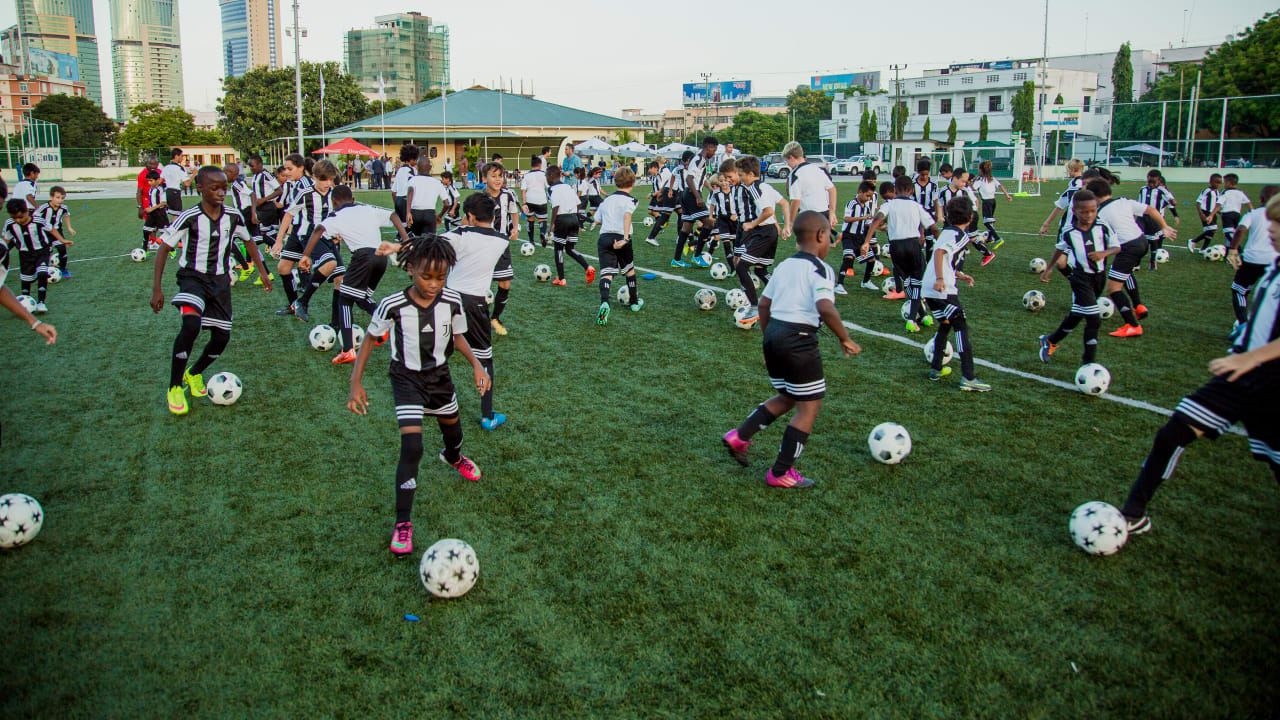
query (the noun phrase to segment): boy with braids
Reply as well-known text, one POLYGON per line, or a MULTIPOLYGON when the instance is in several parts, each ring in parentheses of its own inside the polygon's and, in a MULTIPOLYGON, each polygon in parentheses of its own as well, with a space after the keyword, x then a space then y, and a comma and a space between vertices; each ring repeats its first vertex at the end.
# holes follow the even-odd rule
MULTIPOLYGON (((401 441, 401 448, 395 476, 395 520, 390 549, 394 555, 403 557, 413 552, 411 513, 420 461, 423 454, 422 424, 425 415, 435 415, 444 445, 438 457, 468 480, 479 481, 482 471, 461 453, 463 436, 448 360, 455 347, 470 362, 476 386, 483 394, 492 383, 464 337, 469 328, 459 293, 444 287, 457 258, 452 245, 441 237, 429 235, 398 246, 399 265, 407 271, 412 281, 410 287, 384 298, 376 308, 353 368, 347 407, 353 412, 365 416, 369 401, 361 381, 377 337, 390 334, 391 349, 390 377, 401 441)), ((377 253, 389 252, 389 246, 380 247, 377 253)))

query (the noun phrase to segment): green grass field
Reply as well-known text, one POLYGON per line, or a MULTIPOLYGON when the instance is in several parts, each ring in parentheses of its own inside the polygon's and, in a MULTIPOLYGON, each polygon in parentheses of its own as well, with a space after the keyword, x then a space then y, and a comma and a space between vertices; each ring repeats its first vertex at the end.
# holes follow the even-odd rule
MULTIPOLYGON (((710 313, 695 309, 692 285, 666 278, 640 284, 646 308, 594 324, 598 290, 573 269, 566 289, 534 282, 531 269, 551 256, 515 257, 517 277, 505 319, 511 335, 496 340, 497 408, 511 419, 494 434, 479 430, 476 392, 459 381, 468 454, 485 472, 480 483, 467 483, 426 455, 415 513, 419 549, 442 537, 464 538, 478 551, 482 578, 463 600, 433 601, 418 583, 416 559, 393 560, 387 551, 398 440, 381 347, 366 377, 371 414, 358 418, 343 408, 350 371, 309 348, 303 323, 273 316, 284 295, 238 285, 232 346, 211 369, 237 372, 247 389, 231 408, 196 401, 187 417, 170 416, 163 400, 177 311, 148 309, 151 266, 129 262, 139 226, 130 200, 75 200, 74 276, 49 291, 58 344, 46 348, 14 317, 0 318, 4 488, 38 497, 48 518, 34 543, 0 555, 1 717, 832 717, 1271 717, 1280 697, 1276 485, 1239 436, 1194 444, 1151 508, 1156 528, 1111 558, 1088 557, 1069 542, 1068 512, 1088 499, 1121 503, 1163 417, 1154 411, 1080 395, 1030 377, 979 367, 995 391, 978 397, 927 379, 922 352, 887 336, 853 333, 865 352, 846 361, 824 337, 829 394, 799 467, 820 482, 811 492, 784 492, 763 485, 784 423, 762 432, 747 470, 728 460, 718 438, 769 394, 758 333, 736 330, 723 301, 710 313), (901 466, 878 465, 865 449, 871 427, 892 419, 912 431, 914 450, 901 466)), ((1231 320, 1228 266, 1193 259, 1173 242, 1173 261, 1138 278, 1151 313, 1142 339, 1103 339, 1098 358, 1113 374, 1110 394, 1168 408, 1206 379, 1206 361, 1222 354, 1231 320)), ((1036 336, 1055 327, 1071 301, 1061 277, 1042 287, 1026 261, 1051 255, 1050 241, 1013 233, 993 264, 971 270, 979 284, 963 291, 978 357, 1026 374, 1070 382, 1079 360, 1079 335, 1068 340, 1049 367, 1035 358, 1036 336), (1049 307, 1035 315, 1019 301, 1029 288, 1045 288, 1049 307)), ((854 285, 837 303, 845 320, 888 336, 903 336, 898 306, 854 285)), ((1049 209, 1056 184, 1043 197, 999 203, 1000 229, 1033 233, 1049 209)), ((661 249, 638 243, 638 264, 665 271, 675 234, 669 227, 661 249)), ((692 268, 672 271, 694 281, 731 288, 692 268)), ((317 322, 329 318, 327 290, 311 306, 317 322)), ((384 280, 380 295, 408 284, 398 272, 384 280)), ((1183 231, 1199 232, 1193 209, 1185 205, 1183 231)), ((1181 200, 1193 200, 1199 187, 1173 186, 1181 200)))

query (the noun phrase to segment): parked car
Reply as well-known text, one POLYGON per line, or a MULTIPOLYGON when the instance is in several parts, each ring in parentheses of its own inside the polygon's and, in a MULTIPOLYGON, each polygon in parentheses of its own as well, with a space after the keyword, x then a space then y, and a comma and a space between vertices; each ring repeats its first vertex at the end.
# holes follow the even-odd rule
POLYGON ((808 162, 820 166, 830 174, 833 172, 836 165, 839 161, 834 155, 816 155, 807 157, 808 162))
POLYGON ((1232 159, 1224 160, 1221 167, 1224 168, 1235 168, 1237 169, 1250 168, 1254 167, 1253 163, 1240 157, 1239 159, 1232 159))
POLYGON ((834 170, 834 174, 851 175, 859 175, 869 168, 874 171, 877 175, 881 173, 883 164, 878 156, 870 155, 857 155, 837 163, 834 170))
POLYGON ((769 164, 764 173, 769 177, 784 178, 788 177, 790 170, 789 166, 784 161, 780 161, 769 164))

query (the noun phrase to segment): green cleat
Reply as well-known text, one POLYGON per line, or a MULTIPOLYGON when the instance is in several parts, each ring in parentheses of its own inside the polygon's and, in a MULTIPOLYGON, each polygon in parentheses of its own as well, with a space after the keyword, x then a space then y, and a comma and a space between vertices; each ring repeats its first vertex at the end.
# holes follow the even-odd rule
POLYGON ((601 303, 597 316, 597 324, 602 326, 607 324, 610 312, 610 307, 609 302, 605 301, 601 303))
POLYGON ((184 370, 183 378, 183 382, 190 390, 193 397, 204 397, 208 394, 201 375, 197 374, 192 374, 184 370))

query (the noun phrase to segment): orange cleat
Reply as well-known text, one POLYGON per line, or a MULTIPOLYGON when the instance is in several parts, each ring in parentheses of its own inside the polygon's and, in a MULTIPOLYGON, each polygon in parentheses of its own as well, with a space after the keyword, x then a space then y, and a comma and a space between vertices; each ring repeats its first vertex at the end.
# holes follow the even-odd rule
POLYGON ((1143 335, 1143 327, 1136 325, 1130 325, 1126 324, 1117 330, 1109 333, 1110 336, 1117 337, 1126 337, 1139 336, 1143 335))
POLYGON ((555 286, 559 286, 563 287, 566 286, 566 281, 562 278, 557 278, 559 279, 551 280, 551 284, 555 286))
POLYGON ((889 300, 906 299, 906 294, 902 291, 895 291, 889 293, 882 296, 883 299, 889 300))
POLYGON ((1145 305, 1139 304, 1133 309, 1138 319, 1144 319, 1149 315, 1149 311, 1145 305))
POLYGON ((375 346, 380 346, 384 344, 389 338, 389 330, 388 333, 385 333, 380 336, 375 336, 374 342, 375 346))
POLYGON ((594 267, 588 266, 585 271, 585 284, 591 285, 594 280, 596 275, 596 271, 594 267))
POLYGON ((340 352, 337 356, 335 356, 331 362, 336 365, 350 363, 356 361, 356 354, 354 350, 340 352))

